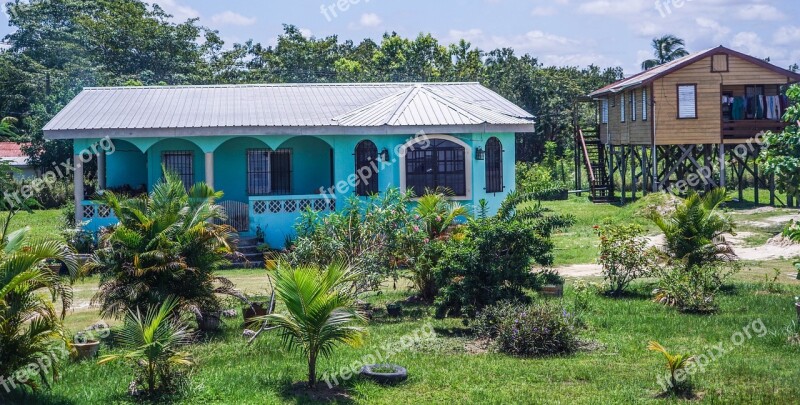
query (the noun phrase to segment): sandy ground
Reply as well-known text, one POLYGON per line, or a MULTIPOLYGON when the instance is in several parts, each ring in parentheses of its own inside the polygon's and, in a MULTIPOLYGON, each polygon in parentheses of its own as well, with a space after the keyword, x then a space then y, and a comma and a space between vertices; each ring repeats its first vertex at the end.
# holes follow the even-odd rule
MULTIPOLYGON (((726 240, 733 245, 734 250, 740 260, 757 261, 780 259, 788 259, 800 256, 800 244, 794 243, 778 235, 767 241, 764 245, 756 247, 747 247, 745 239, 755 234, 751 232, 739 232, 735 235, 726 235, 726 240)), ((560 267, 556 268, 562 276, 571 277, 583 277, 598 276, 602 274, 602 268, 597 264, 578 264, 560 267)), ((765 228, 785 224, 792 220, 798 220, 798 215, 785 215, 767 218, 763 220, 742 222, 754 227, 765 228)), ((649 238, 651 246, 662 246, 664 242, 663 234, 649 238)), ((751 211, 758 212, 766 212, 765 209, 775 209, 770 207, 763 207, 751 211)))

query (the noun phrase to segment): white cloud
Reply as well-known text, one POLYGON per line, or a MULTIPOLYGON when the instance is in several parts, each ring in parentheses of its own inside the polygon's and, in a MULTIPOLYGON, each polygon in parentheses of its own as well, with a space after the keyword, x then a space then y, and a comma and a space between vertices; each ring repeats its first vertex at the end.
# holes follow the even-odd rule
POLYGON ((773 41, 775 44, 784 45, 796 44, 796 43, 800 42, 800 27, 796 26, 783 26, 776 31, 773 36, 773 41))
POLYGON ((770 5, 764 4, 750 4, 752 5, 747 5, 740 8, 737 13, 738 18, 745 20, 755 20, 772 21, 781 20, 785 18, 784 14, 776 8, 770 5))
POLYGON ((383 21, 377 14, 373 13, 363 13, 360 18, 360 25, 363 27, 376 27, 381 25, 383 21))
POLYGON ((588 2, 581 4, 578 9, 580 12, 588 14, 605 15, 638 14, 645 8, 645 4, 652 4, 641 0, 593 0, 588 2))
POLYGON ((313 35, 312 31, 310 29, 306 28, 299 28, 299 32, 306 38, 311 38, 313 35))
POLYGON ((729 28, 723 26, 716 21, 709 18, 701 17, 697 17, 695 21, 698 27, 707 32, 710 32, 713 36, 713 40, 717 42, 723 41, 731 31, 729 28))
POLYGON ((177 21, 182 22, 188 19, 201 17, 199 11, 189 6, 184 5, 175 0, 158 0, 153 3, 157 4, 168 13, 172 15, 174 20, 177 21))
POLYGON ((238 13, 229 10, 218 14, 216 14, 211 17, 211 21, 214 25, 219 26, 225 25, 242 26, 249 26, 255 24, 257 20, 255 17, 247 17, 238 13))
POLYGON ((761 38, 757 33, 751 32, 740 32, 734 36, 731 42, 736 49, 749 55, 758 58, 765 58, 769 57, 773 62, 784 58, 787 56, 785 51, 779 48, 771 47, 764 44, 761 38))
POLYGON ((541 7, 536 7, 531 11, 531 15, 534 16, 552 16, 556 14, 557 14, 557 9, 553 7, 543 6, 539 6, 541 7))

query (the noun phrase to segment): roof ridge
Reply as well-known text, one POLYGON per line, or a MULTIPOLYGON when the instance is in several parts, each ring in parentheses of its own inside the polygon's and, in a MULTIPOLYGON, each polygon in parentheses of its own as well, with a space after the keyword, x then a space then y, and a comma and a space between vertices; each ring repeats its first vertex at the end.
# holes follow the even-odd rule
POLYGON ((426 89, 427 92, 444 104, 449 108, 476 121, 484 123, 488 121, 482 118, 465 109, 446 97, 436 92, 432 89, 426 89))
POLYGON ((228 88, 289 87, 401 87, 430 86, 443 87, 448 86, 471 85, 480 85, 480 82, 344 82, 340 83, 256 83, 234 84, 185 85, 165 85, 161 86, 157 85, 139 86, 90 86, 82 88, 85 90, 110 90, 177 89, 228 88))

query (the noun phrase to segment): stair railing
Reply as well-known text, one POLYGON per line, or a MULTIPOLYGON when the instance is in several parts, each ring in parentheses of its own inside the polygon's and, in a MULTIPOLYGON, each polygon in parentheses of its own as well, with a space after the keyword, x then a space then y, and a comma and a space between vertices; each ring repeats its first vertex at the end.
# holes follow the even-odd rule
POLYGON ((582 129, 578 128, 578 132, 580 141, 582 146, 585 163, 588 171, 590 182, 590 188, 594 188, 596 180, 592 167, 591 160, 589 156, 588 151, 582 129))

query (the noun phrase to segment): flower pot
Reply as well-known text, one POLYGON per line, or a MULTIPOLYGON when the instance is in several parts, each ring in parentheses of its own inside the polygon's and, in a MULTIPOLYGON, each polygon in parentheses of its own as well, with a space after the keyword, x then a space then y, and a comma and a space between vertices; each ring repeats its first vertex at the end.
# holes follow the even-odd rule
POLYGON ((540 293, 545 296, 554 297, 563 297, 563 284, 548 284, 541 287, 540 293))
POLYGON ((394 317, 398 317, 402 316, 402 306, 398 304, 387 304, 386 308, 387 312, 388 315, 394 317))
POLYGON ((221 320, 221 314, 217 312, 214 313, 208 313, 202 314, 202 318, 197 319, 199 329, 204 332, 212 332, 220 330, 221 320))
POLYGON ((100 341, 95 340, 90 340, 85 343, 73 343, 73 348, 74 346, 76 354, 74 359, 78 361, 88 360, 96 357, 99 350, 100 341))
POLYGON ((242 312, 244 320, 245 325, 250 325, 255 323, 254 318, 266 316, 268 313, 268 309, 269 303, 263 302, 253 302, 251 305, 242 307, 242 312))

